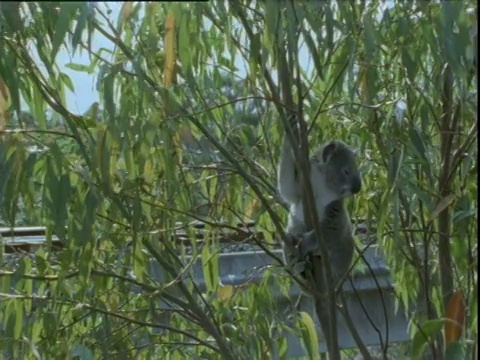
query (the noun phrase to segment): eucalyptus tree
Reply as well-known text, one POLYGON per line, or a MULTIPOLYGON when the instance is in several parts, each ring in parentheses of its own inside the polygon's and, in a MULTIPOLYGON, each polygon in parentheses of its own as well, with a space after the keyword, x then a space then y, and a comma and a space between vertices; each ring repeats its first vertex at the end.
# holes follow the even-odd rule
MULTIPOLYGON (((168 356, 172 358, 262 358, 286 356, 285 330, 301 335, 312 359, 319 355, 310 317, 300 314, 293 323, 273 312, 270 284, 275 281, 286 294, 291 281, 278 266, 266 269, 264 281, 224 297, 218 279, 218 230, 254 220, 266 251, 281 238, 287 214, 275 191, 276 165, 285 118, 293 111, 309 131, 303 132, 302 143, 312 148, 330 138, 341 138, 359 149, 365 190, 351 205, 351 213, 367 222, 376 235, 396 283, 395 294, 412 322, 413 356, 421 356, 425 344, 439 358, 444 351, 472 353, 477 337, 477 187, 476 183, 477 79, 476 19, 474 2, 396 2, 391 6, 374 0, 354 2, 259 2, 161 3, 155 2, 123 3, 117 19, 112 18, 107 4, 87 2, 3 2, 0 7, 0 200, 2 216, 9 226, 17 225, 18 203, 26 204, 24 211, 47 227, 47 247, 3 266, 0 297, 1 347, 16 357, 137 357, 168 356), (56 62, 60 53, 88 53, 90 64, 69 63, 69 69, 96 74, 100 97, 86 114, 77 115, 66 104, 66 95, 77 86, 56 62), (202 258, 208 289, 197 289, 182 247, 174 240, 178 221, 185 224, 193 256, 202 258), (12 119, 27 110, 37 122, 27 131, 14 131, 12 119), (198 247, 188 223, 202 219, 210 236, 198 247), (33 154, 27 150, 26 136, 41 141, 46 150, 33 154), (48 111, 63 122, 62 132, 49 129, 48 111), (65 243, 62 251, 54 253, 50 247, 53 233, 65 243), (162 281, 150 275, 152 262, 164 268, 162 281), (97 50, 95 40, 101 38, 111 45, 97 50), (462 338, 456 325, 467 328, 462 338), (68 153, 61 143, 68 139, 68 153)), ((334 339, 330 339, 330 357, 339 358, 334 339)))

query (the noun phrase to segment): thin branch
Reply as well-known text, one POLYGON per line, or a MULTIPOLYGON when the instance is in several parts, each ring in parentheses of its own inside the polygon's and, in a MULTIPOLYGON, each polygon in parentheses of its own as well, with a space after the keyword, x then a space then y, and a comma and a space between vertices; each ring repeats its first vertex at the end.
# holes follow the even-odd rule
POLYGON ((0 130, 0 135, 3 134, 36 134, 34 133, 41 134, 46 134, 62 136, 67 137, 74 139, 76 139, 76 137, 72 134, 62 132, 53 130, 49 130, 29 129, 7 129, 3 130, 0 130))
MULTIPOLYGON (((135 319, 113 311, 110 311, 93 306, 86 303, 81 303, 63 299, 62 300, 56 299, 56 301, 71 305, 78 309, 84 309, 99 313, 116 318, 126 321, 129 323, 139 325, 144 327, 157 328, 172 332, 186 337, 192 339, 218 353, 220 353, 220 350, 209 342, 201 339, 190 333, 174 327, 163 324, 152 322, 148 322, 135 319)), ((8 299, 23 300, 38 300, 45 301, 50 299, 50 296, 27 295, 21 295, 4 293, 0 293, 0 297, 8 299)))

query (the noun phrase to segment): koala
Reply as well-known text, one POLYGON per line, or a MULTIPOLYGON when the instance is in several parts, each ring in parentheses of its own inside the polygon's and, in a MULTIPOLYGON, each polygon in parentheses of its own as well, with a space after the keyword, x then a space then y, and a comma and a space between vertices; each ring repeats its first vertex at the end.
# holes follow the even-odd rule
MULTIPOLYGON (((354 245, 351 222, 342 200, 361 191, 361 179, 356 162, 356 154, 348 145, 338 140, 332 140, 322 145, 310 158, 310 179, 321 232, 323 241, 325 241, 330 258, 335 284, 341 280, 349 268, 353 257, 354 245)), ((286 235, 283 244, 284 261, 291 267, 293 271, 301 276, 308 266, 309 255, 319 255, 319 243, 313 229, 307 229, 303 206, 303 190, 301 186, 298 171, 290 142, 285 137, 282 146, 278 170, 278 189, 281 196, 290 206, 286 235)))
MULTIPOLYGON (((322 238, 326 243, 331 265, 334 285, 338 286, 349 269, 353 259, 354 247, 353 229, 349 217, 342 200, 335 200, 327 205, 325 211, 325 218, 320 223, 320 230, 322 234, 322 238)), ((287 232, 286 237, 283 243, 283 253, 285 263, 292 267, 293 272, 305 278, 304 273, 311 266, 309 259, 309 255, 316 256, 320 255, 319 243, 314 230, 311 230, 299 236, 295 236, 287 232)), ((309 290, 302 287, 304 293, 309 294, 309 290)))

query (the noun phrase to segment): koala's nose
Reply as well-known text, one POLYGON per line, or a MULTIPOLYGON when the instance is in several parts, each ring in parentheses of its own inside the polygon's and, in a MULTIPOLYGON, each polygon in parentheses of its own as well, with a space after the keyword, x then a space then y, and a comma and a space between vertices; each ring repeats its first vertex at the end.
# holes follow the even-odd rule
POLYGON ((351 190, 353 194, 356 194, 360 192, 361 188, 361 181, 359 177, 355 177, 353 180, 351 190))

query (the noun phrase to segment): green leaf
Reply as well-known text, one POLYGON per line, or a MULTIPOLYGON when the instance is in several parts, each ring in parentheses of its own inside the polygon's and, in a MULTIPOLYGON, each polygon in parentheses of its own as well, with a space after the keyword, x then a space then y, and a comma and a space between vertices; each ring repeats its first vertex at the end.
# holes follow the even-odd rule
POLYGON ((303 29, 301 30, 303 30, 302 34, 304 38, 308 48, 310 52, 310 54, 316 70, 320 79, 324 79, 324 74, 323 67, 321 63, 321 59, 319 54, 316 48, 316 45, 313 40, 309 33, 303 29))
POLYGON ((303 12, 299 11, 303 5, 295 6, 296 2, 289 2, 284 4, 291 4, 292 8, 287 7, 286 15, 287 17, 287 43, 289 48, 288 51, 292 51, 292 53, 296 55, 293 56, 299 56, 298 51, 298 42, 299 34, 297 30, 299 24, 303 24, 302 23, 304 19, 303 16, 303 12))
POLYGON ((84 72, 89 74, 93 74, 94 73, 94 69, 86 65, 82 64, 70 63, 65 64, 66 67, 75 71, 84 72))
POLYGON ((444 321, 443 319, 436 319, 434 320, 429 320, 422 324, 416 332, 412 341, 412 356, 414 360, 420 360, 424 350, 426 346, 430 343, 435 340, 442 328, 444 321))
POLYGON ((444 359, 447 360, 452 360, 465 359, 465 349, 460 342, 456 342, 449 344, 449 345, 446 350, 444 359))
POLYGON ((5 334, 9 337, 14 338, 15 334, 16 310, 17 304, 18 303, 14 300, 9 300, 5 302, 4 309, 4 317, 2 318, 6 319, 5 326, 4 324, 5 334))
POLYGON ((21 290, 18 286, 26 272, 26 262, 24 258, 20 260, 12 278, 13 282, 16 283, 16 288, 17 290, 21 290))
POLYGON ((442 7, 442 22, 444 27, 444 31, 450 33, 452 30, 455 22, 458 18, 464 6, 461 2, 451 2, 447 1, 441 3, 442 7))
POLYGON ((75 91, 74 86, 72 81, 68 75, 64 73, 60 73, 60 78, 65 85, 66 85, 69 90, 73 92, 75 91))
MULTIPOLYGON (((11 71, 10 67, 17 62, 11 55, 5 54, 0 51, 0 55, 4 57, 3 61, 0 61, 0 77, 4 82, 10 96, 10 100, 13 108, 20 112, 20 91, 23 87, 20 82, 19 75, 18 71, 11 71)), ((29 82, 24 77, 23 82, 29 82)))
POLYGON ((429 182, 433 185, 435 181, 434 174, 433 176, 432 162, 431 162, 427 144, 425 140, 417 126, 412 126, 409 130, 410 140, 415 150, 417 156, 420 160, 421 164, 421 168, 427 177, 429 182))
POLYGON ((398 149, 393 151, 390 155, 388 159, 388 182, 390 187, 393 188, 398 185, 398 181, 401 169, 402 169, 404 156, 404 151, 398 149))
POLYGON ((307 351, 309 359, 319 359, 319 347, 317 335, 314 323, 311 317, 308 313, 302 311, 299 313, 300 317, 299 321, 300 323, 300 327, 302 339, 307 351))
POLYGON ((218 254, 215 249, 212 253, 210 250, 210 247, 206 244, 201 251, 201 256, 203 272, 204 277, 207 291, 215 292, 218 287, 219 282, 218 254))
POLYGON ((179 58, 182 65, 182 68, 186 71, 190 69, 191 63, 190 35, 188 25, 188 17, 186 13, 182 13, 179 22, 178 45, 179 58))
POLYGON ((16 311, 14 331, 14 339, 20 339, 22 336, 24 324, 24 319, 23 314, 24 316, 24 310, 23 305, 19 300, 16 305, 16 311))
POLYGON ((410 55, 410 54, 407 48, 403 48, 402 51, 402 62, 406 69, 408 78, 411 82, 414 82, 418 69, 418 62, 414 61, 410 55))
POLYGON ((364 44, 367 57, 371 61, 375 59, 377 52, 376 36, 376 31, 373 22, 373 20, 370 14, 366 14, 363 19, 364 30, 365 36, 365 40, 364 44))
POLYGON ((44 313, 42 320, 43 320, 43 324, 44 330, 46 334, 50 334, 47 337, 47 341, 51 344, 55 342, 55 337, 52 335, 57 333, 58 324, 57 319, 53 311, 51 311, 44 313))
POLYGON ((98 136, 97 145, 97 164, 99 168, 102 181, 102 185, 106 192, 109 193, 111 188, 110 159, 110 153, 108 145, 109 141, 108 136, 109 138, 108 132, 104 129, 99 127, 97 132, 98 136))
POLYGON ((71 20, 73 16, 75 16, 81 2, 72 1, 72 2, 59 2, 60 10, 57 19, 54 36, 52 42, 52 49, 51 58, 54 59, 60 47, 64 41, 65 36, 69 29, 71 20))
POLYGON ((86 29, 87 21, 89 17, 89 8, 88 3, 82 2, 79 6, 79 10, 80 14, 76 18, 76 25, 72 37, 71 42, 73 49, 73 55, 75 55, 76 50, 82 39, 82 35, 86 29))
POLYGON ((24 337, 23 339, 28 345, 31 353, 36 360, 41 360, 42 358, 40 354, 39 350, 34 341, 33 342, 30 338, 24 337))
POLYGON ((47 262, 45 256, 46 258, 45 250, 42 248, 40 248, 35 254, 35 265, 39 275, 44 275, 46 270, 48 266, 47 262))
MULTIPOLYGON (((250 43, 250 47, 248 63, 249 67, 249 75, 251 82, 255 82, 262 64, 258 64, 258 59, 253 54, 260 54, 261 49, 261 59, 262 63, 267 61, 270 50, 261 44, 259 37, 261 35, 257 34, 253 36, 253 37, 250 43)), ((274 61, 273 58, 272 56, 272 61, 274 61)), ((273 52, 270 53, 273 54, 273 52)))
POLYGON ((14 340, 20 339, 22 335, 23 326, 24 326, 23 314, 24 312, 21 300, 10 300, 6 302, 5 310, 5 317, 7 320, 5 325, 5 329, 6 335, 14 340))
POLYGON ((143 281, 145 278, 147 274, 148 257, 142 246, 137 242, 134 247, 134 272, 135 276, 138 281, 143 281))
POLYGON ((113 75, 114 74, 108 74, 103 80, 103 90, 105 109, 112 119, 115 118, 116 108, 114 98, 114 83, 115 79, 113 75))
POLYGON ((1 20, 7 22, 9 29, 4 25, 2 27, 2 31, 6 31, 11 37, 11 33, 20 32, 24 30, 24 22, 20 14, 20 8, 21 2, 0 2, 0 10, 1 20), (8 32, 7 30, 12 30, 8 32))
POLYGON ((264 39, 264 45, 269 48, 272 49, 276 40, 275 36, 279 36, 278 30, 280 18, 280 14, 279 9, 280 11, 279 3, 274 0, 267 0, 265 3, 265 16, 264 39))

